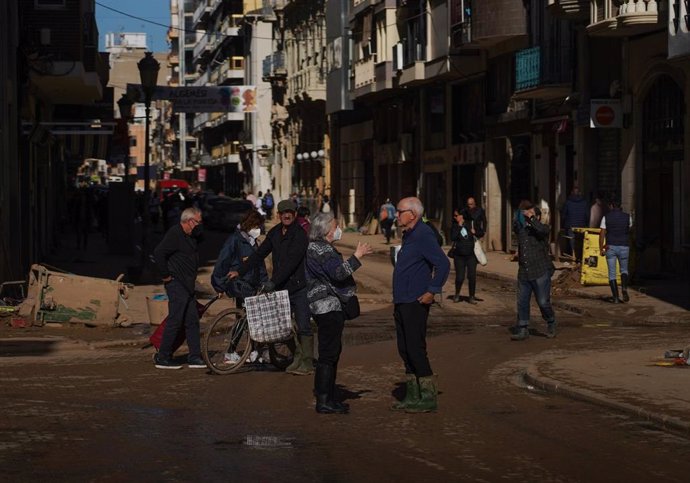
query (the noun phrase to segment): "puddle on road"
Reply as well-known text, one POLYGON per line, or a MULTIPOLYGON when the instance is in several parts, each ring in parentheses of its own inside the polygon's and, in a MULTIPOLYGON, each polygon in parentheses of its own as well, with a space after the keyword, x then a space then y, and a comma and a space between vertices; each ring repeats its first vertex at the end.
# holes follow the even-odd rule
POLYGON ((280 449, 293 448, 295 445, 296 438, 292 437, 269 435, 257 435, 251 434, 239 441, 230 441, 222 440, 214 441, 213 445, 217 447, 234 446, 241 446, 253 449, 280 449))
POLYGON ((265 435, 247 435, 243 443, 247 447, 259 449, 284 448, 292 448, 295 438, 265 435))

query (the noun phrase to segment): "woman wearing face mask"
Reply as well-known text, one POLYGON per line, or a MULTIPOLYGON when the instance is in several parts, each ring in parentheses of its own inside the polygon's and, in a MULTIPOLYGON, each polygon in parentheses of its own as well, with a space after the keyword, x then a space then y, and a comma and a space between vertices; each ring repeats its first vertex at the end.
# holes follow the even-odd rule
POLYGON ((248 271, 244 276, 229 280, 228 273, 237 270, 242 264, 258 247, 257 240, 261 233, 261 227, 265 219, 257 210, 251 210, 244 216, 237 229, 228 236, 216 262, 211 279, 212 285, 218 293, 224 293, 231 297, 235 297, 238 308, 242 306, 244 298, 254 295, 256 291, 262 283, 267 281, 268 277, 265 265, 262 260, 259 266, 248 271))
POLYGON ((469 285, 469 296, 467 300, 470 304, 477 304, 477 300, 475 297, 476 283, 477 259, 474 253, 474 238, 471 218, 467 212, 459 209, 455 209, 453 216, 454 221, 451 228, 451 239, 455 247, 454 262, 456 275, 455 284, 455 293, 453 300, 455 303, 460 302, 461 298, 460 294, 466 272, 469 285))
POLYGON ((310 240, 306 257, 307 298, 312 315, 318 327, 318 336, 319 358, 316 366, 314 386, 314 393, 316 397, 316 412, 328 414, 348 412, 349 407, 335 398, 335 382, 338 363, 342 347, 341 339, 346 317, 345 308, 355 295, 356 285, 352 273, 361 266, 361 258, 373 252, 370 244, 360 243, 353 255, 347 260, 334 248, 333 243, 341 239, 342 231, 331 213, 320 212, 312 218, 309 236, 310 240))

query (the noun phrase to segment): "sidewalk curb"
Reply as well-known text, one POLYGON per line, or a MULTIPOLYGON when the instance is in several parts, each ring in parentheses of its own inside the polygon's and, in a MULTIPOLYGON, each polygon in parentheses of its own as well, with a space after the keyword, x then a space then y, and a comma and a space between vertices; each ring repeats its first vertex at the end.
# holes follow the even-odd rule
POLYGON ((566 384, 541 374, 535 363, 523 370, 522 377, 525 382, 547 392, 556 394, 580 401, 623 412, 635 417, 640 417, 650 422, 664 430, 679 433, 685 436, 690 435, 690 422, 655 411, 650 411, 634 405, 614 400, 598 393, 566 384))
POLYGON ((97 341, 88 343, 88 347, 95 349, 100 349, 119 348, 127 346, 138 347, 144 347, 150 344, 148 336, 140 339, 121 339, 101 341, 97 341))

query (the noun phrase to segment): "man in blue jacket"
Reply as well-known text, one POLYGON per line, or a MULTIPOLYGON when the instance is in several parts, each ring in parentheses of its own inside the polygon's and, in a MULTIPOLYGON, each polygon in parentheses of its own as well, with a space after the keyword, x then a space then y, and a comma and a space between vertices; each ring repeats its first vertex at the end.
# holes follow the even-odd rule
POLYGON ((573 228, 589 227, 589 207, 585 199, 581 196, 580 191, 578 186, 574 186, 569 197, 566 201, 561 212, 561 220, 562 226, 569 238, 569 245, 571 254, 577 259, 581 259, 582 255, 580 246, 576 251, 575 236, 573 228))
POLYGON ((406 394, 403 400, 395 404, 392 408, 412 412, 428 412, 437 410, 437 388, 426 350, 426 335, 429 310, 436 294, 440 294, 449 274, 450 266, 448 259, 439 245, 433 232, 425 223, 421 222, 424 209, 419 198, 409 197, 401 200, 397 206, 397 220, 403 231, 402 246, 398 254, 393 276, 393 295, 397 342, 399 354, 405 366, 406 376, 406 394))

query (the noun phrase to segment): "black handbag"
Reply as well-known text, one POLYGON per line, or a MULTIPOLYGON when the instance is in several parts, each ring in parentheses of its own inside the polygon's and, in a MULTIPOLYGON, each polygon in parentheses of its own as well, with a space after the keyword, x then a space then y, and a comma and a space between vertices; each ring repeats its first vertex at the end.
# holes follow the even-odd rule
POLYGON ((450 249, 448 250, 447 255, 450 258, 454 258, 455 256, 456 248, 456 244, 454 241, 450 249))
POLYGON ((341 299, 341 303, 344 316, 346 320, 351 320, 357 318, 360 314, 360 306, 358 298, 356 295, 353 295, 344 302, 341 299))

